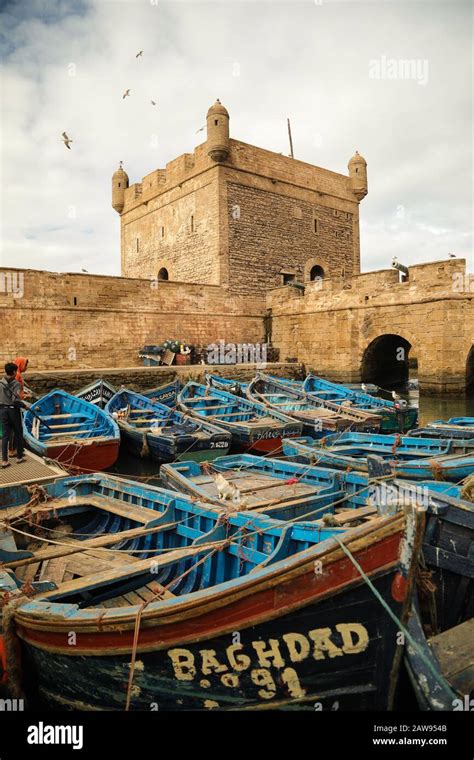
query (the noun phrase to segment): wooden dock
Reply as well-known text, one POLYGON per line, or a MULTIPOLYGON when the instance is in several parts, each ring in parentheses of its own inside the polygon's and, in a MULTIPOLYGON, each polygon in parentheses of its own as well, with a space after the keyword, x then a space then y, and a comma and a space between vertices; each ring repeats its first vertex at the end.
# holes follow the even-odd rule
POLYGON ((65 477, 68 473, 60 467, 52 462, 44 459, 29 451, 25 451, 25 462, 17 465, 16 457, 11 458, 11 466, 4 469, 0 469, 0 490, 3 486, 20 485, 28 485, 34 483, 47 483, 59 477, 65 477))

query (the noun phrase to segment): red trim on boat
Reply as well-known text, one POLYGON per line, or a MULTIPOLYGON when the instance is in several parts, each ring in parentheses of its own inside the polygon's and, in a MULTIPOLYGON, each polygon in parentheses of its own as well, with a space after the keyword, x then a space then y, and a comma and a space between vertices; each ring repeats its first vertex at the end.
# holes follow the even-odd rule
MULTIPOLYGON (((192 642, 199 638, 205 640, 220 634, 221 630, 238 630, 271 617, 278 617, 275 612, 281 609, 281 614, 287 614, 291 609, 303 606, 305 601, 310 605, 329 592, 339 593, 346 586, 361 578, 358 572, 348 557, 343 557, 337 561, 328 565, 323 573, 310 572, 269 589, 261 590, 228 604, 224 601, 215 609, 181 621, 147 627, 144 620, 140 631, 138 649, 142 646, 161 648, 174 643, 192 642)), ((119 622, 103 619, 104 632, 81 633, 76 627, 76 644, 72 648, 68 643, 68 632, 41 631, 29 628, 19 621, 17 625, 21 637, 40 648, 42 644, 62 650, 63 654, 71 655, 80 654, 82 649, 101 651, 132 646, 134 634, 133 626, 121 632, 106 630, 108 624, 117 629, 119 622)), ((404 532, 399 532, 356 554, 357 560, 366 574, 370 574, 397 561, 400 542, 404 532)), ((98 619, 106 609, 98 608, 98 619)), ((71 627, 74 628, 74 621, 71 617, 71 627)), ((211 601, 208 597, 203 603, 211 601)), ((157 621, 161 617, 157 612, 157 621)))

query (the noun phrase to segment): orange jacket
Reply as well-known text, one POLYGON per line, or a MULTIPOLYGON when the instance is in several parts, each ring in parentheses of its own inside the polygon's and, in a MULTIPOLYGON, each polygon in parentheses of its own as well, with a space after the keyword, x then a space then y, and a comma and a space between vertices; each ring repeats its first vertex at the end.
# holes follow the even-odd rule
POLYGON ((22 373, 26 371, 28 363, 28 359, 23 357, 18 357, 20 358, 15 359, 13 363, 17 366, 16 380, 21 384, 20 398, 24 398, 24 381, 22 375, 22 373))

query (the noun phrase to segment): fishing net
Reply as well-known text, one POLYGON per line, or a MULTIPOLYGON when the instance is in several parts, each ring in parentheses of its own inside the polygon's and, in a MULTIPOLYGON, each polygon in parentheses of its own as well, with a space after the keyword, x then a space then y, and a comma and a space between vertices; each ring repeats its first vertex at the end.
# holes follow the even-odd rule
POLYGON ((470 475, 467 479, 461 489, 461 498, 462 498, 471 502, 474 502, 474 475, 470 475))

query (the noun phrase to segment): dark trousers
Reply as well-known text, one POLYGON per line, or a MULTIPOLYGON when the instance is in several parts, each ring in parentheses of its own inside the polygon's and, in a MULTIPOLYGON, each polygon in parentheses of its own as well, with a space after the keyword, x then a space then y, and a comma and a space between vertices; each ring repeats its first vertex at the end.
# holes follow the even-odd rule
POLYGON ((0 407, 0 420, 3 426, 2 445, 2 461, 8 461, 8 446, 11 433, 14 432, 17 452, 17 457, 22 458, 24 451, 24 443, 22 426, 21 413, 20 408, 0 407))

